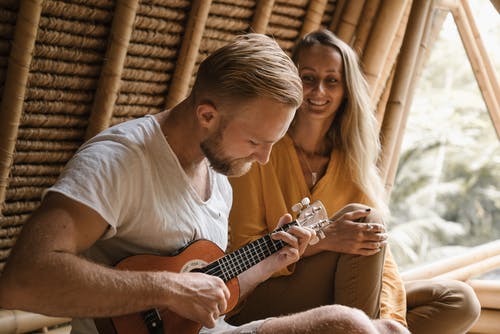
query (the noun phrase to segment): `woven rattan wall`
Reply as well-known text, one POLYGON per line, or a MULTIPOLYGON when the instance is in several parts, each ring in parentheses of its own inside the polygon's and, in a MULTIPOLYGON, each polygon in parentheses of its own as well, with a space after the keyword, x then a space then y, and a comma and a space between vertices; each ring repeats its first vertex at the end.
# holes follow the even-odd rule
MULTIPOLYGON (((359 51, 362 56, 364 49, 370 54, 369 33, 377 28, 376 15, 390 9, 402 13, 394 17, 386 48, 390 47, 397 30, 401 25, 404 10, 408 11, 412 1, 408 0, 274 0, 119 0, 3 0, 0 5, 0 86, 2 99, 0 113, 0 272, 23 224, 40 203, 42 192, 54 182, 64 166, 84 140, 107 127, 130 119, 157 112, 179 101, 189 90, 199 63, 211 52, 238 34, 253 31, 272 35, 289 54, 299 36, 320 27, 330 28, 359 51)), ((384 68, 371 61, 376 74, 384 68)))

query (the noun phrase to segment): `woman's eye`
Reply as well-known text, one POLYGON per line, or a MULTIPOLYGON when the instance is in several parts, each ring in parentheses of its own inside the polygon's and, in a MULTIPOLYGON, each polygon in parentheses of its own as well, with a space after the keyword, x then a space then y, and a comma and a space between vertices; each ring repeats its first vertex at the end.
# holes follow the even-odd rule
POLYGON ((302 81, 305 82, 313 82, 314 80, 315 79, 311 76, 302 76, 302 81))
POLYGON ((256 146, 258 145, 258 143, 252 140, 247 141, 251 144, 249 145, 256 146))

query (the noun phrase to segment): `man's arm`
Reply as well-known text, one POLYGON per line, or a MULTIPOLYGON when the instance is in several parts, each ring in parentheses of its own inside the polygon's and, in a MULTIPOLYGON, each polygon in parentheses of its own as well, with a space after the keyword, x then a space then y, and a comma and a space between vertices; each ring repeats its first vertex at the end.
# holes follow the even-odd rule
POLYGON ((223 281, 216 277, 198 273, 144 272, 123 271, 110 268, 88 261, 78 255, 98 240, 109 226, 100 215, 86 206, 57 193, 49 193, 39 209, 32 216, 25 225, 0 279, 0 306, 4 308, 19 309, 56 316, 79 317, 106 317, 133 313, 153 307, 166 307, 183 316, 201 323, 208 327, 213 327, 218 309, 225 309, 229 292, 223 281))
MULTIPOLYGON (((244 298, 256 288, 261 283, 270 278, 273 273, 285 267, 298 261, 306 249, 309 242, 314 235, 314 231, 307 228, 294 226, 290 228, 287 232, 282 231, 273 233, 271 237, 275 240, 283 240, 287 245, 280 250, 249 269, 238 276, 240 288, 240 298, 244 298)), ((288 214, 281 217, 278 227, 279 227, 292 221, 292 217, 288 214)))

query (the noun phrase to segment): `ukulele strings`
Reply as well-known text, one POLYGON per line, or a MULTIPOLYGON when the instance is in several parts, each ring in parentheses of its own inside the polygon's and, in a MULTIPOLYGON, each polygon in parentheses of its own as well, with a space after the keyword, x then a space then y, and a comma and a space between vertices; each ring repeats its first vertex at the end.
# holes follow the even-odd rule
MULTIPOLYGON (((282 240, 272 240, 269 234, 257 240, 217 260, 206 266, 204 272, 213 276, 219 277, 226 281, 227 281, 261 261, 265 258, 278 251, 286 245, 282 240)), ((286 225, 276 231, 286 231, 290 225, 286 225)))

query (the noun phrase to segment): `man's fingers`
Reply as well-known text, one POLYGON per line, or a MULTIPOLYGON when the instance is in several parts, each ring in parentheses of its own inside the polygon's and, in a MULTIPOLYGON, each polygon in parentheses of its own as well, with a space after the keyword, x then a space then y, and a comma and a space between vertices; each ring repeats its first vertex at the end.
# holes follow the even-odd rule
POLYGON ((282 216, 281 216, 278 222, 277 228, 278 228, 289 223, 293 220, 291 215, 290 214, 286 214, 282 216))
POLYGON ((286 243, 292 247, 297 248, 299 247, 298 240, 298 238, 291 234, 283 231, 279 231, 271 234, 271 238, 274 240, 281 240, 286 243))

